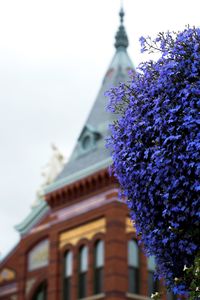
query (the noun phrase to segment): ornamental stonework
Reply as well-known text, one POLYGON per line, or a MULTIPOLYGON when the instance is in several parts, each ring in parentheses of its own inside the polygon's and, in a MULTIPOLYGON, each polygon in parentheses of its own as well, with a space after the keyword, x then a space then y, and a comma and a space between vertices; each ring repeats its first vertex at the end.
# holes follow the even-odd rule
POLYGON ((32 271, 42 267, 44 267, 48 265, 49 257, 49 242, 47 239, 40 242, 29 252, 28 257, 28 271, 32 271))
POLYGON ((15 279, 16 277, 15 272, 12 270, 8 268, 4 268, 0 273, 0 284, 4 282, 5 281, 11 281, 15 279))

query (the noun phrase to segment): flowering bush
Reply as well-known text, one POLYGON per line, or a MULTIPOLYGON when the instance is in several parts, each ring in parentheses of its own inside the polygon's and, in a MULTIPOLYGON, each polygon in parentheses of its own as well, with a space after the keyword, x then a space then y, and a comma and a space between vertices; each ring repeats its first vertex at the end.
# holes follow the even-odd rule
POLYGON ((187 27, 183 32, 176 33, 160 33, 155 40, 141 38, 142 50, 151 52, 158 51, 162 54, 156 62, 152 61, 143 63, 139 66, 136 74, 128 84, 122 83, 117 87, 112 88, 107 94, 110 99, 109 110, 117 115, 117 119, 111 126, 111 136, 108 141, 108 145, 111 149, 114 174, 117 178, 122 188, 122 194, 126 197, 131 217, 136 225, 137 234, 140 235, 147 255, 155 255, 158 276, 164 278, 167 286, 172 289, 174 293, 183 294, 190 292, 193 278, 185 276, 184 267, 190 268, 193 264, 199 250, 200 240, 200 231, 199 227, 200 213, 200 184, 199 180, 200 170, 199 158, 200 154, 200 29, 187 27))

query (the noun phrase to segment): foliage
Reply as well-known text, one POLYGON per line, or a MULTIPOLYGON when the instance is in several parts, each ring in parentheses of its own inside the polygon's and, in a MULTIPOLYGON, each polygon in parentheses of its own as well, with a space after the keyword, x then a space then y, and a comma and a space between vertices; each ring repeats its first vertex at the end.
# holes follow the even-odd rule
POLYGON ((108 141, 108 146, 111 150, 113 161, 113 171, 122 188, 122 195, 126 197, 131 217, 136 225, 137 234, 141 236, 141 241, 145 248, 147 255, 155 255, 159 278, 164 278, 167 286, 171 288, 175 294, 187 294, 190 290, 193 278, 185 278, 184 266, 191 267, 199 249, 200 239, 199 221, 200 217, 200 184, 199 180, 200 170, 199 156, 200 152, 200 117, 199 113, 200 103, 200 29, 187 27, 184 31, 177 33, 160 33, 155 40, 141 38, 142 50, 152 52, 158 51, 161 55, 157 62, 151 61, 143 63, 139 66, 136 74, 128 84, 121 83, 118 87, 114 87, 106 93, 110 97, 109 109, 112 113, 116 113, 117 120, 111 125, 111 136, 108 141))
POLYGON ((200 253, 198 253, 194 261, 194 264, 188 268, 187 266, 184 266, 184 281, 189 283, 190 284, 189 288, 190 294, 190 299, 198 299, 198 298, 200 295, 200 253))

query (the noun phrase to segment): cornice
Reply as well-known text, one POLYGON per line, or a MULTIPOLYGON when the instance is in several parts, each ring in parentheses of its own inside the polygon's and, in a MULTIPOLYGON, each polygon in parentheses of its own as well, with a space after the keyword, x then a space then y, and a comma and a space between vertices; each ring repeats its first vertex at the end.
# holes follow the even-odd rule
POLYGON ((98 163, 88 167, 82 170, 80 170, 73 174, 64 178, 62 178, 59 180, 57 180, 45 188, 45 194, 48 195, 48 194, 60 189, 67 185, 72 184, 72 183, 90 175, 93 173, 97 172, 98 170, 103 169, 107 167, 112 164, 112 161, 110 157, 102 161, 98 162, 98 163))
POLYGON ((22 235, 26 234, 44 215, 49 209, 49 207, 46 202, 45 200, 41 199, 39 204, 35 207, 32 210, 28 216, 19 224, 15 226, 15 229, 22 235))
POLYGON ((65 186, 58 190, 56 190, 46 195, 45 198, 49 206, 54 209, 55 208, 66 205, 67 204, 72 204, 72 202, 75 202, 96 192, 106 188, 110 188, 112 186, 118 186, 117 182, 114 177, 110 176, 108 170, 108 168, 104 168, 90 175, 72 183, 65 186))

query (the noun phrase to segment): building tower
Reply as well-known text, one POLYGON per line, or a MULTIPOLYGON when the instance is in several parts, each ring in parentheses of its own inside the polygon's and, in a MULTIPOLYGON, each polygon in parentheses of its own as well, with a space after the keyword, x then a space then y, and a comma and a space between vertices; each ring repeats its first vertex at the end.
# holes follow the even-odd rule
POLYGON ((118 300, 131 299, 146 300, 155 287, 152 279, 154 268, 153 260, 147 261, 143 254, 139 249, 135 239, 135 231, 128 217, 128 211, 126 205, 118 199, 118 186, 114 179, 108 175, 108 166, 112 163, 109 154, 105 147, 105 138, 108 134, 108 125, 112 120, 113 116, 105 112, 107 100, 104 95, 105 91, 116 84, 128 81, 128 73, 130 69, 134 71, 134 67, 127 52, 128 40, 124 25, 124 11, 120 10, 120 25, 115 38, 115 44, 116 52, 106 73, 98 95, 69 160, 54 181, 46 188, 44 200, 39 201, 27 217, 17 228, 21 236, 20 242, 0 264, 0 299, 19 300, 60 300, 58 299, 69 300, 83 299, 92 300, 99 299, 118 300))

